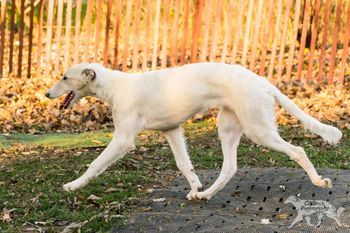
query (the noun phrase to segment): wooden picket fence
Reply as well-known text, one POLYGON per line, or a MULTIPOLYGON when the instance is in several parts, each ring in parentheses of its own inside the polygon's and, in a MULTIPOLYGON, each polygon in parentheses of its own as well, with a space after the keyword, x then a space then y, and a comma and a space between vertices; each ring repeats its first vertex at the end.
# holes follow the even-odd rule
POLYGON ((350 33, 350 0, 344 0, 213 0, 120 0, 1 0, 0 37, 0 74, 4 76, 12 73, 19 76, 44 75, 59 75, 70 65, 81 62, 100 62, 106 66, 125 71, 143 71, 176 66, 187 63, 211 61, 241 64, 259 74, 275 81, 292 79, 343 84, 350 74, 349 67, 350 53, 348 48, 350 33))

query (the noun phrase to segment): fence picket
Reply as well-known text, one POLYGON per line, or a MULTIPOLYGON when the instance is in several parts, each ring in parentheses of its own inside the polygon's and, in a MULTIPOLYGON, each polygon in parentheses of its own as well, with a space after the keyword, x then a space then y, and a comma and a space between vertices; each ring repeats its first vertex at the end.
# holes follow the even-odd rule
POLYGON ((324 64, 326 48, 328 28, 329 26, 329 19, 331 7, 331 0, 327 0, 325 9, 324 24, 322 34, 323 34, 322 38, 321 51, 319 63, 319 68, 318 79, 319 83, 323 78, 322 76, 323 74, 324 64))
POLYGON ((275 24, 274 37, 272 48, 271 56, 269 65, 268 74, 268 78, 271 79, 274 72, 275 64, 275 60, 276 52, 279 40, 279 35, 280 29, 279 31, 282 11, 282 0, 279 0, 278 7, 277 19, 275 24))
POLYGON ((289 0, 287 3, 287 6, 284 21, 284 25, 282 34, 281 43, 278 60, 277 71, 277 75, 276 77, 279 81, 280 79, 282 74, 283 66, 283 61, 285 49, 286 39, 288 29, 288 25, 289 21, 288 22, 291 7, 293 2, 293 0, 289 0))
POLYGON ((183 18, 184 23, 183 32, 182 40, 181 51, 180 64, 182 65, 185 63, 186 49, 188 33, 189 16, 190 6, 190 1, 185 1, 184 4, 184 14, 183 18))
POLYGON ((231 58, 231 62, 233 65, 236 61, 236 59, 238 48, 238 46, 241 34, 242 22, 243 15, 244 9, 244 0, 241 0, 238 5, 237 10, 239 13, 238 18, 238 22, 237 20, 236 25, 234 33, 235 37, 234 37, 232 53, 231 58))
POLYGON ((177 58, 178 48, 178 42, 177 44, 178 36, 178 27, 179 23, 180 5, 180 0, 175 0, 174 16, 172 28, 172 32, 171 45, 172 43, 171 49, 171 53, 170 58, 171 66, 175 66, 177 64, 178 56, 177 58))
POLYGON ((19 24, 20 22, 19 31, 19 48, 18 59, 18 63, 17 76, 20 77, 21 77, 22 69, 22 62, 23 50, 23 46, 24 40, 23 42, 24 36, 24 19, 25 11, 24 13, 25 5, 25 0, 21 0, 20 15, 20 19, 19 24))
POLYGON ((248 49, 249 44, 249 40, 250 32, 251 22, 253 10, 254 0, 250 0, 249 2, 246 26, 245 30, 245 34, 244 38, 243 47, 241 63, 244 67, 246 62, 248 49))
POLYGON ((231 25, 234 6, 234 1, 232 0, 230 0, 228 8, 228 11, 226 8, 226 13, 224 16, 225 28, 225 32, 223 45, 223 49, 221 57, 221 62, 225 62, 227 57, 227 53, 228 53, 227 49, 231 33, 231 29, 232 23, 231 25))
POLYGON ((115 25, 114 48, 114 49, 113 68, 116 69, 118 68, 118 58, 119 40, 119 35, 120 25, 122 10, 122 5, 121 0, 116 0, 116 14, 115 25))
POLYGON ((301 77, 304 60, 304 58, 305 50, 304 52, 306 41, 307 31, 309 24, 310 6, 310 0, 306 0, 305 2, 304 11, 303 23, 302 30, 301 41, 299 51, 298 67, 296 79, 297 77, 298 81, 301 77))
POLYGON ((155 21, 154 38, 153 45, 152 62, 152 70, 155 70, 157 65, 157 54, 158 48, 159 30, 159 22, 160 16, 161 0, 157 0, 156 9, 155 21))
POLYGON ((86 10, 86 14, 84 23, 84 27, 86 31, 85 33, 85 37, 84 41, 85 41, 84 45, 84 49, 83 58, 85 62, 89 62, 90 61, 89 52, 90 43, 91 33, 91 21, 93 5, 94 1, 92 0, 88 0, 87 3, 86 10))
POLYGON ((295 44, 297 40, 298 32, 299 20, 300 16, 301 0, 297 0, 295 6, 296 6, 294 18, 293 27, 293 36, 289 53, 288 58, 287 67, 286 78, 288 79, 290 78, 293 65, 294 54, 295 48, 295 44))
POLYGON ((1 0, 1 11, 0 28, 1 33, 0 50, 0 77, 2 77, 3 73, 3 65, 4 51, 5 37, 6 19, 6 0, 1 0))
POLYGON ((321 4, 321 0, 316 0, 315 11, 314 15, 314 19, 312 23, 312 31, 311 40, 309 57, 309 61, 307 73, 307 80, 310 81, 312 76, 312 70, 314 61, 314 57, 316 44, 316 39, 318 34, 317 31, 318 27, 319 15, 321 4))
POLYGON ((76 64, 79 62, 80 44, 80 28, 81 20, 80 22, 81 14, 82 4, 82 0, 77 0, 76 5, 76 9, 75 26, 74 44, 74 54, 73 63, 76 64))
POLYGON ((216 10, 214 27, 212 43, 211 44, 210 54, 209 57, 209 61, 215 61, 216 53, 217 49, 217 45, 219 36, 220 23, 221 17, 222 5, 223 1, 221 0, 217 0, 216 5, 216 10))
POLYGON ((265 64, 267 53, 269 39, 271 35, 269 34, 270 30, 272 22, 272 18, 273 0, 271 0, 269 1, 268 10, 268 18, 266 23, 265 26, 263 41, 262 46, 263 44, 263 46, 260 58, 260 62, 259 75, 263 76, 265 73, 265 64))
POLYGON ((34 0, 31 0, 30 3, 30 16, 29 35, 28 33, 29 41, 28 51, 27 68, 27 78, 30 78, 31 74, 31 67, 32 57, 31 59, 32 54, 32 50, 33 34, 34 15, 35 8, 34 4, 34 0))
POLYGON ((202 13, 204 4, 204 0, 196 0, 194 22, 193 20, 192 37, 191 54, 190 58, 190 62, 192 63, 197 61, 197 57, 198 51, 197 52, 198 46, 198 41, 200 33, 200 30, 202 18, 202 13))
POLYGON ((344 79, 345 69, 347 66, 347 56, 349 56, 348 52, 348 48, 350 35, 350 1, 348 2, 347 17, 347 21, 346 26, 343 43, 344 47, 343 48, 343 53, 342 53, 340 69, 339 82, 340 85, 343 85, 344 79))
POLYGON ((101 34, 101 30, 102 14, 102 0, 97 0, 97 5, 96 20, 95 37, 94 46, 95 44, 94 51, 94 56, 93 60, 94 62, 98 62, 99 55, 99 51, 101 34))
POLYGON ((207 60, 207 52, 209 36, 210 26, 211 19, 211 15, 212 1, 214 0, 210 0, 205 2, 204 11, 204 32, 202 41, 201 46, 201 51, 199 61, 203 62, 207 60))
POLYGON ((45 76, 48 76, 50 71, 51 65, 51 48, 52 30, 53 15, 54 5, 54 0, 49 0, 48 10, 47 14, 48 14, 47 22, 46 41, 46 46, 45 50, 46 54, 45 59, 45 76))
POLYGON ((104 66, 106 66, 108 65, 109 45, 109 38, 110 24, 111 24, 110 20, 110 16, 112 8, 112 0, 108 0, 107 7, 106 21, 105 36, 104 46, 103 57, 103 62, 104 66))
POLYGON ((55 61, 55 68, 54 68, 56 75, 59 71, 60 55, 61 37, 62 21, 64 0, 58 0, 58 5, 57 18, 56 37, 56 42, 55 61))
POLYGON ((330 62, 329 71, 327 81, 328 79, 328 84, 332 84, 334 80, 334 69, 335 65, 337 48, 338 38, 340 23, 341 10, 342 4, 342 0, 338 0, 337 2, 336 15, 335 24, 333 33, 332 44, 330 62))
POLYGON ((145 26, 145 40, 143 46, 143 51, 142 70, 145 71, 146 71, 148 63, 148 52, 150 36, 149 34, 150 32, 150 26, 152 11, 152 0, 147 0, 147 7, 146 18, 144 28, 145 26))
POLYGON ((250 57, 251 57, 249 67, 250 70, 254 71, 255 67, 256 53, 256 49, 258 41, 258 37, 260 32, 261 19, 263 6, 263 0, 259 0, 258 7, 258 11, 256 19, 253 39, 252 46, 251 54, 250 57))
MULTIPOLYGON (((37 63, 36 72, 39 73, 41 69, 41 64, 42 46, 42 40, 43 24, 44 6, 44 0, 40 0, 40 7, 39 20, 38 33, 38 37, 37 59, 37 63)), ((10 37, 10 51, 13 46, 13 35, 11 41, 11 36, 10 37)), ((10 52, 10 60, 12 56, 11 55, 12 53, 10 52)), ((15 11, 10 10, 12 11, 11 14, 15 11)), ((12 34, 13 30, 11 30, 11 34, 12 34)), ((10 70, 12 66, 10 64, 10 70)), ((11 17, 11 21, 12 22, 12 19, 11 17)), ((12 0, 14 1, 16 0, 12 0)), ((13 24, 11 23, 11 25, 13 24)), ((12 25, 11 27, 12 29, 12 25)))

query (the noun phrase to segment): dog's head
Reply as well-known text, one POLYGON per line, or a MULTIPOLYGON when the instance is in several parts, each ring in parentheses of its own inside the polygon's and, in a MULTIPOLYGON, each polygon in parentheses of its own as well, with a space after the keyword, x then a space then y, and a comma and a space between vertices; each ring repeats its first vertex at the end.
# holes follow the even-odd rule
POLYGON ((86 96, 94 95, 92 88, 93 85, 96 81, 98 64, 93 64, 84 63, 73 66, 66 71, 59 82, 54 85, 50 90, 48 90, 45 96, 51 99, 54 99, 60 97, 65 94, 67 95, 60 107, 60 109, 67 109, 80 99, 86 96))

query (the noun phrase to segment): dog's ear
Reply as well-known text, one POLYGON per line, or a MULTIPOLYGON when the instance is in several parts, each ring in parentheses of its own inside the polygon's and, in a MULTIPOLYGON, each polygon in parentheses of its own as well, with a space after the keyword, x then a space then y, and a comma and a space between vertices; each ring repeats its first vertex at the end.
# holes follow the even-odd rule
POLYGON ((94 70, 92 69, 86 68, 88 69, 84 69, 82 72, 82 75, 88 80, 86 81, 91 81, 95 79, 96 78, 96 74, 94 70))

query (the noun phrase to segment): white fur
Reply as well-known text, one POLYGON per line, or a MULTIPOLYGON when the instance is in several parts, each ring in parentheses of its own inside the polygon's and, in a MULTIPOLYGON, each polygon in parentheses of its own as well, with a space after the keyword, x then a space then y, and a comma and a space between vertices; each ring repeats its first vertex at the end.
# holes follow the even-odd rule
POLYGON ((49 98, 56 98, 71 90, 75 92, 74 102, 87 95, 95 96, 105 100, 112 106, 113 117, 116 130, 115 136, 109 145, 80 178, 65 185, 64 190, 73 191, 83 187, 93 178, 97 176, 134 146, 134 138, 140 130, 156 130, 163 131, 173 151, 177 165, 188 181, 191 187, 191 192, 187 195, 187 199, 209 199, 225 186, 237 170, 237 149, 242 133, 258 144, 286 153, 306 171, 315 185, 322 187, 331 187, 331 181, 320 177, 312 164, 301 147, 296 147, 285 141, 279 136, 275 122, 274 110, 276 100, 285 110, 299 119, 307 129, 319 135, 330 144, 336 144, 340 139, 342 135, 338 129, 321 123, 314 118, 306 114, 269 82, 241 66, 218 63, 202 63, 186 65, 181 67, 148 72, 141 74, 130 74, 111 70, 96 64, 89 64, 85 63, 71 67, 65 74, 68 80, 62 80, 48 91, 49 98), (220 111, 218 119, 218 128, 224 159, 221 173, 213 185, 205 191, 201 191, 202 186, 194 170, 186 150, 185 142, 181 129, 181 124, 198 112, 208 109, 210 107, 218 107, 220 111), (93 70, 96 74, 95 78, 88 77, 83 73, 85 69, 93 70))

